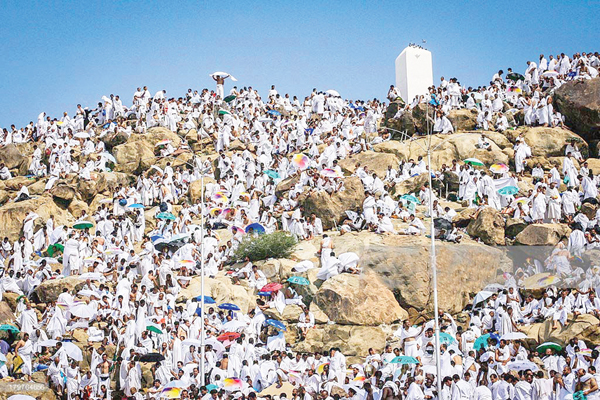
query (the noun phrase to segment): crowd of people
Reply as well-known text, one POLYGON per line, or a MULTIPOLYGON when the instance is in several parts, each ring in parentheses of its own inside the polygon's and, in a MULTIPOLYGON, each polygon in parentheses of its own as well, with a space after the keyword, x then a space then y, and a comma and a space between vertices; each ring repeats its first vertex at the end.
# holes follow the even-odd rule
MULTIPOLYGON (((163 89, 152 95, 146 86, 135 91, 130 108, 117 96, 104 97, 95 109, 78 105, 75 117, 52 118, 43 113, 26 127, 5 129, 0 137, 0 150, 11 144, 33 143, 28 177, 46 180, 45 189, 51 195, 67 176, 92 181, 95 173, 108 171, 118 163, 112 153, 113 138, 147 134, 154 127, 166 128, 181 135, 155 143, 154 159, 166 162, 141 171, 131 186, 119 186, 89 214, 83 210, 71 226, 58 225, 53 216, 43 222, 34 210, 24 218, 21 235, 14 242, 4 237, 0 250, 4 271, 0 280, 0 292, 17 294, 16 325, 0 343, 0 352, 14 356, 0 367, 0 376, 31 379, 35 372, 44 371, 51 387, 66 398, 104 399, 120 393, 129 398, 257 399, 265 389, 292 384, 294 400, 350 398, 354 400, 429 399, 592 399, 600 395, 596 373, 598 352, 579 339, 564 347, 555 342, 536 348, 523 332, 528 325, 550 319, 557 330, 581 314, 600 315, 600 303, 594 291, 598 277, 594 269, 572 264, 574 258, 600 243, 597 221, 578 211, 582 202, 596 200, 598 182, 575 141, 567 143, 561 174, 556 167, 547 172, 538 164, 530 170, 535 188, 518 198, 518 181, 530 173, 527 160, 533 153, 523 138, 516 138, 514 172, 506 165, 487 170, 473 162, 452 161, 452 165, 433 172, 422 158, 390 166, 383 178, 359 163, 352 174, 361 180, 366 196, 361 208, 347 210, 338 234, 367 230, 382 234, 425 235, 425 217, 436 221, 436 237, 458 243, 466 235, 453 221, 458 211, 428 184, 415 193, 397 193, 391 189, 412 177, 432 173, 439 180, 456 173, 459 186, 457 198, 480 210, 491 206, 505 215, 532 223, 567 221, 573 229, 567 244, 558 244, 550 259, 523 267, 508 276, 504 285, 488 288, 473 300, 468 325, 457 324, 450 314, 441 312, 441 389, 438 393, 433 319, 417 327, 405 320, 381 354, 374 349, 351 365, 338 347, 325 352, 297 353, 285 333, 294 329, 300 342, 315 325, 315 315, 297 289, 304 281, 269 282, 265 274, 248 259, 236 259, 236 250, 246 238, 285 230, 299 241, 321 238, 317 279, 324 281, 340 273, 360 274, 360 258, 353 252, 335 254, 332 238, 316 213, 306 213, 299 198, 319 191, 331 196, 344 191, 345 177, 339 162, 391 138, 377 127, 388 106, 380 101, 347 101, 334 91, 314 91, 302 101, 271 88, 264 100, 253 87, 223 89, 230 74, 215 72, 216 90, 188 91, 183 97, 169 98, 163 89), (181 297, 193 278, 202 272, 208 277, 226 276, 251 292, 255 301, 247 310, 233 303, 216 304, 212 297, 181 297), (548 289, 541 299, 519 295, 519 282, 541 272, 573 283, 578 291, 548 289), (39 314, 34 303, 39 285, 75 274, 86 284, 75 293, 67 288, 39 314), (215 148, 216 160, 195 154, 185 137, 194 129, 200 142, 215 148), (301 306, 297 324, 286 324, 268 315, 282 315, 287 305, 301 306), (191 184, 206 179, 202 197, 189 202, 191 184), (71 340, 78 329, 85 329, 88 339, 84 351, 71 340), (276 195, 277 184, 293 176, 298 179, 284 195, 276 195), (156 208, 151 226, 146 219, 150 208, 156 208), (178 156, 191 152, 188 162, 178 163, 178 156), (233 141, 244 143, 245 150, 232 149, 233 141)), ((466 90, 454 79, 441 81, 428 98, 415 98, 399 114, 425 101, 435 106, 435 133, 453 132, 446 115, 452 108, 477 108, 482 129, 508 129, 503 102, 525 110, 525 125, 562 125, 562 117, 552 109, 552 91, 566 80, 595 78, 599 54, 584 53, 529 62, 524 75, 499 71, 488 87, 466 90)), ((8 201, 19 202, 33 198, 24 184, 8 201)), ((298 275, 318 266, 304 259, 293 267, 298 275)), ((17 171, 0 163, 0 180, 10 180, 17 171)), ((481 133, 477 147, 489 146, 489 139, 481 133)), ((398 102, 393 86, 387 98, 398 102)))
MULTIPOLYGON (((431 86, 428 96, 418 96, 413 99, 405 99, 404 107, 400 107, 394 118, 398 119, 421 103, 426 102, 432 105, 433 132, 445 134, 454 133, 454 128, 448 117, 450 110, 467 109, 478 111, 477 126, 486 131, 504 131, 519 124, 515 115, 519 110, 523 111, 522 124, 529 126, 539 125, 549 127, 564 126, 564 117, 553 108, 553 92, 567 81, 576 80, 589 80, 597 77, 600 66, 599 52, 591 53, 575 53, 571 58, 563 53, 547 58, 541 54, 537 63, 533 61, 527 61, 527 67, 523 75, 508 68, 506 74, 502 69, 494 74, 488 85, 476 88, 462 86, 457 78, 446 79, 442 76, 438 86, 431 86)), ((398 101, 400 95, 398 89, 391 85, 387 97, 391 101, 398 101)))

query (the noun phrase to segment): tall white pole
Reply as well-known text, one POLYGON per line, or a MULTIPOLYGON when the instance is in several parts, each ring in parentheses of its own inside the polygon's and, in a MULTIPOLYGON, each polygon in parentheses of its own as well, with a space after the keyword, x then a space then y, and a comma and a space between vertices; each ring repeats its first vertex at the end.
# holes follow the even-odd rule
MULTIPOLYGON (((437 276, 436 254, 435 241, 435 232, 433 212, 433 196, 432 173, 431 155, 432 133, 428 131, 429 139, 427 151, 428 174, 429 192, 429 213, 431 220, 430 232, 431 240, 431 247, 430 251, 431 255, 431 263, 433 287, 434 307, 435 339, 436 346, 435 347, 436 361, 437 383, 438 399, 441 398, 442 385, 441 368, 440 339, 440 335, 438 311, 438 299, 437 276)), ((426 121, 429 121, 428 111, 429 107, 429 103, 427 103, 426 121)))
POLYGON ((200 314, 201 320, 201 326, 200 330, 201 338, 201 361, 200 365, 201 381, 201 386, 205 386, 205 324, 204 320, 205 300, 205 284, 204 277, 205 273, 204 268, 204 260, 205 256, 204 251, 204 231, 205 227, 204 214, 205 210, 204 185, 204 171, 201 171, 201 261, 201 310, 200 314))

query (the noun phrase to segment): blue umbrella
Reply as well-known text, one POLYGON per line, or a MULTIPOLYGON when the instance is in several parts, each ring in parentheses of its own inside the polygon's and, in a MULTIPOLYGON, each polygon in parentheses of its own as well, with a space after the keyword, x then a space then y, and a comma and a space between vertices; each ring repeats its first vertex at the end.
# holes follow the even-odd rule
POLYGON ((262 296, 269 297, 271 296, 271 292, 258 292, 258 296, 262 296))
POLYGON ((150 237, 152 241, 153 242, 154 242, 160 239, 164 239, 165 238, 161 235, 155 235, 150 237))
POLYGON ((440 343, 442 344, 447 343, 445 344, 450 344, 454 342, 455 342, 455 340, 450 334, 443 332, 442 331, 439 335, 440 339, 440 343))
POLYGON ((236 311, 239 311, 240 309, 237 305, 230 303, 224 303, 220 305, 217 307, 224 310, 236 311))
POLYGON ((158 214, 157 214, 155 218, 159 219, 174 220, 176 219, 174 215, 172 213, 168 212, 163 212, 158 214))
POLYGON ((310 281, 307 278, 298 276, 293 276, 289 278, 288 277, 287 281, 294 284, 304 285, 306 286, 310 285, 310 281))
POLYGON ((267 324, 272 326, 279 330, 284 331, 286 331, 287 330, 283 322, 277 320, 271 319, 270 319, 265 321, 266 323, 267 324))
POLYGON ((219 389, 217 385, 213 384, 210 384, 206 386, 207 391, 209 392, 213 390, 214 388, 214 390, 218 390, 219 389))
POLYGON ((519 189, 517 187, 513 186, 507 186, 498 190, 498 193, 502 195, 513 195, 517 193, 518 193, 519 189))
POLYGON ((245 231, 247 234, 251 229, 254 233, 263 234, 266 232, 264 227, 261 224, 257 223, 253 223, 246 226, 245 231))
POLYGON ((400 196, 400 199, 406 200, 410 202, 420 204, 420 200, 413 195, 407 194, 400 196))
POLYGON ((272 115, 275 116, 281 116, 281 113, 275 110, 271 110, 267 111, 267 113, 272 115))
POLYGON ((277 171, 271 170, 267 170, 263 173, 271 178, 275 179, 279 179, 280 177, 280 176, 277 171))
MULTIPOLYGON (((212 297, 208 296, 204 296, 204 303, 207 304, 216 304, 216 302, 212 297)), ((195 299, 199 302, 203 301, 202 300, 202 296, 199 296, 195 299)))
POLYGON ((135 203, 130 205, 127 207, 132 208, 137 208, 142 209, 145 207, 141 204, 139 203, 135 203))

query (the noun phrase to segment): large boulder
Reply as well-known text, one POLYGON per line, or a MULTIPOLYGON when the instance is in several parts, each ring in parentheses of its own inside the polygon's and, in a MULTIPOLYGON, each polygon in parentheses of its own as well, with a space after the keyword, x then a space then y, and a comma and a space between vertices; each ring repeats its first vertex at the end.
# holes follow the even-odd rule
POLYGON ((73 199, 76 195, 76 192, 74 188, 68 185, 64 184, 59 184, 53 188, 51 192, 54 198, 58 200, 60 203, 68 205, 73 199))
POLYGON ((571 230, 566 224, 530 224, 515 237, 517 244, 532 246, 555 246, 560 241, 568 236, 571 230))
POLYGON ((590 328, 598 326, 600 322, 597 318, 590 314, 583 314, 574 318, 571 314, 569 317, 566 324, 558 329, 552 329, 553 321, 550 319, 538 324, 535 328, 531 329, 527 332, 527 335, 535 339, 540 343, 551 341, 562 345, 566 345, 570 339, 575 338, 585 339, 581 335, 590 328))
POLYGON ((0 304, 0 324, 3 324, 12 322, 15 320, 15 316, 9 304, 5 301, 1 301, 0 304))
POLYGON ((597 138, 600 131, 600 78, 596 78, 591 80, 567 82, 555 91, 555 102, 557 110, 565 116, 566 124, 587 139, 597 138))
POLYGON ((285 193, 292 189, 299 181, 300 177, 300 174, 296 173, 291 176, 279 182, 276 187, 275 191, 275 195, 280 199, 283 195, 285 193))
POLYGON ((299 201, 304 207, 306 216, 313 213, 322 220, 324 229, 331 229, 340 224, 346 216, 344 211, 353 210, 362 206, 365 196, 363 184, 358 177, 349 177, 344 180, 344 190, 331 194, 331 195, 324 191, 314 191, 308 194, 305 193, 300 196, 299 201))
POLYGON ((339 162, 339 165, 343 171, 353 174, 356 169, 358 164, 363 167, 367 167, 371 173, 376 173, 379 178, 384 179, 389 165, 393 167, 391 168, 398 169, 399 159, 394 154, 370 151, 366 151, 346 158, 339 162))
POLYGON ((469 109, 465 109, 453 110, 450 111, 448 117, 453 126, 455 131, 468 131, 473 130, 477 128, 477 118, 478 114, 476 110, 469 109))
POLYGON ((54 216, 55 226, 64 225, 70 225, 75 219, 66 211, 57 206, 50 196, 42 196, 37 198, 15 203, 9 203, 0 208, 0 226, 2 226, 2 231, 1 235, 8 237, 11 242, 17 240, 21 232, 25 217, 31 212, 37 213, 40 217, 35 223, 45 223, 52 214, 54 216))
MULTIPOLYGON (((430 247, 430 239, 424 236, 380 235, 368 232, 358 232, 332 237, 336 254, 350 251, 359 254, 360 264, 364 272, 372 271, 380 277, 385 277, 382 281, 394 294, 401 307, 407 311, 413 308, 419 311, 431 312, 433 305, 431 301, 432 291, 430 247)), ((439 301, 440 308, 451 313, 459 312, 469 303, 471 295, 478 292, 487 285, 495 282, 501 270, 512 270, 512 263, 499 248, 489 247, 466 238, 458 245, 446 242, 436 241, 439 301)))
POLYGON ((387 133, 390 133, 393 140, 398 140, 402 139, 403 133, 409 137, 413 136, 416 132, 415 125, 415 121, 413 117, 412 112, 404 110, 400 115, 397 114, 398 110, 398 103, 391 103, 386 112, 386 118, 384 123, 385 127, 390 128, 387 133))
POLYGON ((478 238, 488 245, 505 245, 505 222, 504 218, 497 210, 492 207, 486 207, 481 209, 476 218, 472 220, 467 227, 467 233, 474 238, 478 238))
POLYGON ((28 157, 22 153, 18 146, 14 144, 9 144, 0 148, 0 163, 4 163, 8 169, 19 169, 23 163, 28 163, 28 157))
POLYGON ((129 134, 124 131, 120 130, 116 132, 109 132, 103 136, 101 138, 105 145, 108 150, 110 150, 115 147, 124 143, 129 139, 129 134))
POLYGON ((340 325, 330 324, 325 325, 321 325, 309 330, 305 340, 295 345, 294 350, 301 352, 320 352, 328 350, 332 347, 338 347, 344 355, 364 357, 368 355, 369 348, 373 348, 376 352, 380 352, 384 349, 386 342, 386 336, 381 327, 340 325))
MULTIPOLYGON (((484 134, 488 135, 488 132, 474 132, 472 133, 459 133, 448 135, 435 135, 431 136, 431 162, 434 169, 438 169, 444 165, 450 166, 453 160, 460 161, 469 158, 478 158, 487 165, 498 163, 503 163, 508 164, 509 160, 508 155, 503 152, 503 148, 498 145, 494 139, 490 136, 490 146, 488 150, 480 149, 476 147, 480 136, 484 134)), ((373 146, 374 151, 394 154, 401 160, 405 160, 412 159, 417 161, 419 156, 426 158, 429 139, 425 137, 420 137, 413 140, 405 141, 389 141, 379 144, 373 146)), ((503 147, 506 142, 500 139, 498 141, 503 147)))
POLYGON ((588 154, 588 144, 578 135, 569 130, 560 128, 540 127, 523 127, 516 130, 507 131, 506 135, 513 140, 522 133, 524 141, 531 147, 532 156, 537 156, 545 158, 552 157, 564 157, 564 150, 568 140, 575 139, 580 150, 583 154, 588 154))
POLYGON ((94 173, 91 174, 91 179, 87 180, 83 179, 79 179, 77 183, 77 191, 81 197, 85 201, 91 201, 99 193, 103 192, 106 188, 106 181, 103 174, 94 173))
POLYGON ((131 173, 135 171, 143 171, 148 169, 156 160, 154 153, 154 145, 148 141, 142 140, 136 140, 116 146, 113 150, 114 157, 117 161, 117 170, 122 172, 131 173))
POLYGON ((339 324, 354 325, 367 325, 372 326, 404 320, 408 317, 408 313, 399 306, 392 293, 379 279, 375 274, 369 273, 364 275, 340 274, 325 281, 316 294, 313 300, 320 309, 327 315, 329 319, 339 324))
POLYGON ((271 308, 264 311, 264 313, 267 319, 275 319, 282 320, 289 323, 297 323, 302 310, 300 306, 291 304, 285 306, 282 315, 275 308, 271 308))
POLYGON ((57 300, 59 295, 62 293, 65 288, 72 294, 80 290, 84 285, 86 281, 75 276, 63 277, 65 278, 47 280, 41 283, 34 291, 34 293, 39 301, 43 303, 49 303, 57 300))
POLYGON ((506 237, 514 238, 516 236, 525 229, 528 225, 524 220, 520 219, 508 218, 506 222, 505 229, 505 233, 506 237))
POLYGON ((464 228, 468 226, 474 220, 476 212, 477 214, 477 209, 473 207, 469 207, 457 213, 453 218, 453 222, 456 226, 460 228, 464 228))

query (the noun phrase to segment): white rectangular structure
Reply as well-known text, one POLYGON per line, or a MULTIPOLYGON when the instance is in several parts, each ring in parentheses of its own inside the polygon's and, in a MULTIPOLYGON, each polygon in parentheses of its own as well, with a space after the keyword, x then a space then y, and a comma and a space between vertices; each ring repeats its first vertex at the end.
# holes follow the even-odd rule
POLYGON ((433 85, 432 56, 430 51, 416 47, 409 46, 402 51, 395 61, 396 81, 396 85, 402 98, 406 103, 410 103, 418 95, 424 95, 428 94, 428 88, 433 85))

